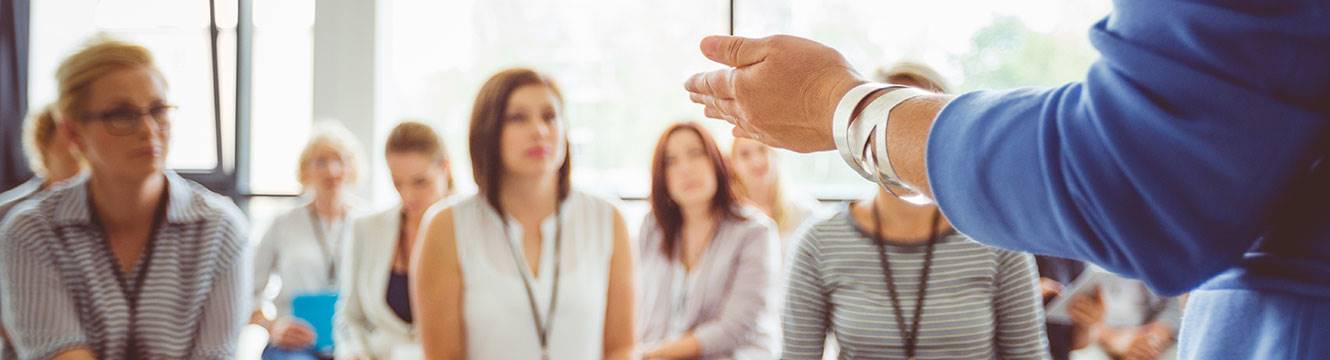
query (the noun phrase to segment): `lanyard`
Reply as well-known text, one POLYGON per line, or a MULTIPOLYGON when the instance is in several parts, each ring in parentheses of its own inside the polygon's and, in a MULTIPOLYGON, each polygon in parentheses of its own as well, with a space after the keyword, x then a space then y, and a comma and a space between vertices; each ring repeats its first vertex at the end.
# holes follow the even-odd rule
POLYGON ((516 243, 511 236, 506 219, 502 223, 506 241, 508 242, 510 251, 513 256, 517 269, 522 278, 532 317, 540 344, 541 350, 541 360, 549 360, 548 347, 548 335, 553 314, 556 310, 560 280, 561 260, 562 222, 560 211, 556 209, 555 215, 556 229, 553 259, 553 287, 549 303, 548 311, 543 322, 538 313, 538 308, 534 294, 530 271, 522 272, 525 261, 519 251, 516 243))
POLYGON ((311 226, 316 237, 316 241, 324 255, 327 265, 327 284, 334 287, 336 283, 336 252, 330 250, 331 245, 323 231, 322 223, 312 204, 308 207, 310 222, 311 226))
POLYGON ((923 268, 921 273, 911 327, 907 330, 889 260, 885 247, 886 240, 881 236, 882 230, 880 207, 875 201, 873 205, 873 215, 875 226, 872 236, 877 246, 880 261, 896 322, 904 343, 904 348, 907 359, 914 360, 916 355, 919 330, 932 262, 937 236, 936 229, 939 223, 940 211, 934 214, 932 218, 929 237, 927 245, 923 268))
MULTIPOLYGON (((144 288, 148 270, 154 257, 157 236, 162 226, 169 201, 168 192, 164 190, 162 198, 158 201, 147 243, 136 266, 137 268, 132 281, 126 277, 108 242, 105 229, 97 214, 90 191, 87 196, 87 206, 92 224, 101 235, 100 245, 111 260, 111 266, 121 291, 127 302, 128 312, 128 342, 126 346, 126 358, 139 358, 141 354, 137 341, 136 330, 139 299, 144 288)), ((57 236, 65 237, 60 228, 56 226, 57 236)))

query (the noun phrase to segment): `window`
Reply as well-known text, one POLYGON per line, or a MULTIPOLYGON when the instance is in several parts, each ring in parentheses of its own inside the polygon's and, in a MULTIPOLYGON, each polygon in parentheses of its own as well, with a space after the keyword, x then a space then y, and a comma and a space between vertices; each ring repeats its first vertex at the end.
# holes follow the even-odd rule
MULTIPOLYGON (((185 171, 212 171, 222 163, 217 150, 217 113, 214 106, 214 97, 209 2, 162 0, 128 1, 124 0, 44 0, 31 3, 29 107, 35 109, 54 101, 57 94, 55 72, 61 61, 99 32, 144 45, 152 51, 169 84, 168 98, 180 108, 175 115, 168 164, 173 168, 185 171)), ((220 77, 234 79, 234 10, 230 14, 231 27, 223 29, 230 37, 229 57, 222 57, 220 68, 231 72, 220 77)), ((226 82, 220 94, 234 94, 234 82, 226 82)), ((223 123, 232 123, 233 115, 227 112, 228 117, 223 123)), ((223 101, 233 101, 231 95, 223 101)), ((219 9, 228 7, 219 3, 219 9)))
MULTIPOLYGON (((481 82, 500 69, 525 65, 551 74, 565 90, 576 185, 630 198, 642 197, 648 192, 650 155, 660 131, 672 121, 702 120, 701 107, 689 102, 680 84, 692 73, 720 68, 699 55, 698 42, 703 36, 727 32, 729 1, 626 1, 614 2, 570 1, 410 1, 390 1, 380 39, 388 39, 383 69, 388 85, 381 90, 384 129, 401 118, 425 118, 439 125, 457 162, 466 165, 466 133, 472 102, 481 82)), ((757 36, 784 33, 813 38, 840 50, 863 75, 870 76, 879 68, 905 58, 930 63, 960 89, 1056 84, 1079 79, 1095 57, 1084 34, 1092 23, 1108 13, 1108 2, 1096 0, 1029 0, 994 3, 956 0, 912 3, 869 1, 736 1, 735 27, 738 35, 757 36)), ((794 183, 822 198, 852 198, 873 192, 876 187, 864 181, 831 152, 807 155, 785 152, 780 165, 794 183)), ((729 126, 720 121, 703 120, 724 147, 730 140, 729 126)), ((454 166, 460 186, 471 186, 468 166, 454 166)))
POLYGON ((313 30, 315 11, 315 0, 264 0, 253 2, 254 27, 252 61, 252 105, 250 127, 250 192, 260 194, 294 194, 300 191, 296 171, 299 154, 310 134, 312 125, 313 63, 313 30))
MULTIPOLYGON (((701 120, 725 147, 729 142, 729 125, 703 118, 700 106, 689 103, 681 83, 692 73, 721 68, 700 56, 697 42, 705 35, 724 33, 730 28, 729 0, 648 1, 422 0, 377 1, 375 92, 376 133, 383 134, 400 119, 415 118, 433 122, 443 134, 455 163, 455 177, 463 191, 473 189, 466 151, 468 118, 477 89, 492 74, 507 67, 528 66, 552 75, 565 91, 577 186, 627 198, 642 198, 649 190, 649 159, 659 132, 675 120, 701 120)), ((959 90, 1054 84, 1080 79, 1095 56, 1085 35, 1089 26, 1110 11, 1107 0, 1017 0, 997 2, 946 0, 930 2, 735 0, 735 28, 739 35, 756 36, 784 33, 813 38, 840 50, 861 73, 870 77, 878 68, 904 58, 934 65, 959 90)), ((34 109, 55 97, 54 71, 60 60, 98 31, 144 44, 154 51, 171 85, 171 97, 181 108, 174 131, 170 166, 184 170, 230 169, 230 159, 218 158, 207 2, 162 0, 45 0, 32 2, 30 97, 34 109)), ((298 192, 294 164, 312 125, 315 0, 267 0, 253 2, 252 93, 243 95, 253 100, 248 134, 250 168, 248 194, 291 194, 298 192)), ((794 184, 824 199, 851 198, 875 190, 846 167, 834 153, 783 154, 780 166, 794 184)), ((235 100, 237 0, 217 0, 219 97, 223 154, 232 154, 235 100)), ((393 193, 382 166, 374 166, 378 198, 393 193)), ((371 151, 368 158, 377 162, 381 154, 371 151)))
MULTIPOLYGON (((514 1, 451 1, 412 0, 389 2, 381 38, 387 39, 386 59, 382 60, 386 81, 378 108, 389 111, 382 119, 385 129, 403 118, 429 119, 442 132, 457 166, 453 167, 460 189, 474 189, 468 164, 466 135, 472 103, 481 83, 504 67, 525 66, 550 74, 561 87, 565 97, 575 186, 613 196, 642 197, 649 191, 649 163, 655 140, 668 123, 681 120, 703 120, 702 108, 689 102, 682 83, 691 73, 716 68, 697 53, 699 38, 727 31, 727 1, 514 1)), ((704 121, 719 132, 729 133, 723 123, 704 121)))
MULTIPOLYGON (((935 68, 959 91, 987 88, 1000 89, 1022 86, 1051 85, 1080 80, 1097 56, 1090 47, 1086 34, 1093 23, 1109 13, 1109 2, 1100 0, 1049 0, 977 1, 950 0, 915 2, 835 0, 821 1, 737 1, 735 26, 737 35, 756 36, 783 33, 814 39, 840 51, 862 76, 872 77, 877 70, 902 60, 920 61, 935 68)), ((785 171, 791 179, 824 198, 841 198, 874 191, 873 187, 850 169, 834 151, 814 154, 782 156, 781 167, 785 169, 808 169, 812 171, 785 171)))

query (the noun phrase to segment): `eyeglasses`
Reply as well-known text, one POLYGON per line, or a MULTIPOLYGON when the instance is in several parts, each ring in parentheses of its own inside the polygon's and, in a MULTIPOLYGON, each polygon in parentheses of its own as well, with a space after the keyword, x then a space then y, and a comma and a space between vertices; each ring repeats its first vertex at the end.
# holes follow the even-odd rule
POLYGON ((311 166, 315 169, 322 170, 327 170, 335 166, 341 168, 345 165, 343 161, 339 158, 333 157, 320 157, 310 161, 309 164, 311 166))
POLYGON ((140 131, 141 118, 146 115, 150 117, 162 131, 170 128, 170 121, 171 115, 177 107, 172 105, 158 105, 146 109, 124 108, 112 110, 83 117, 84 120, 93 120, 103 122, 109 134, 117 136, 125 136, 132 135, 140 131))

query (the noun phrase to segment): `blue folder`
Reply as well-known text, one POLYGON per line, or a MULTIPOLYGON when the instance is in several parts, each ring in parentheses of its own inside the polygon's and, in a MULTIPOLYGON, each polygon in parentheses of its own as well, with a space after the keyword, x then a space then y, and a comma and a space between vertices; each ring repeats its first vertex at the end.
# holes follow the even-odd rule
POLYGON ((297 295, 292 300, 292 315, 306 322, 315 330, 316 338, 314 348, 318 353, 331 354, 334 346, 333 331, 333 322, 338 296, 338 292, 320 292, 297 295))

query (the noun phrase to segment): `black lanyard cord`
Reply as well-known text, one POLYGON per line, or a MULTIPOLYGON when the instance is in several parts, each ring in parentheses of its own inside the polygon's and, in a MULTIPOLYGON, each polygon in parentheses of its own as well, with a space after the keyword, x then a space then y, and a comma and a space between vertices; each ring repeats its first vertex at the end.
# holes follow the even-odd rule
MULTIPOLYGON (((105 227, 97 213, 89 185, 87 200, 87 207, 93 227, 101 236, 100 243, 104 252, 110 260, 111 267, 120 289, 127 302, 128 312, 128 336, 126 348, 126 358, 137 358, 141 355, 136 336, 138 307, 142 291, 145 286, 146 279, 155 254, 156 239, 165 221, 165 217, 169 200, 169 191, 165 189, 154 211, 154 216, 147 242, 139 258, 133 280, 128 278, 122 269, 114 252, 111 248, 105 227)), ((60 227, 56 227, 57 237, 66 238, 60 227)))
POLYGON ((885 247, 886 241, 882 235, 881 211, 875 201, 873 207, 873 216, 875 225, 872 237, 877 246, 879 258, 896 322, 904 343, 904 348, 907 359, 915 359, 920 326, 934 251, 937 240, 937 229, 940 218, 940 211, 933 214, 926 250, 923 268, 921 272, 913 317, 909 329, 907 329, 898 293, 885 247))

